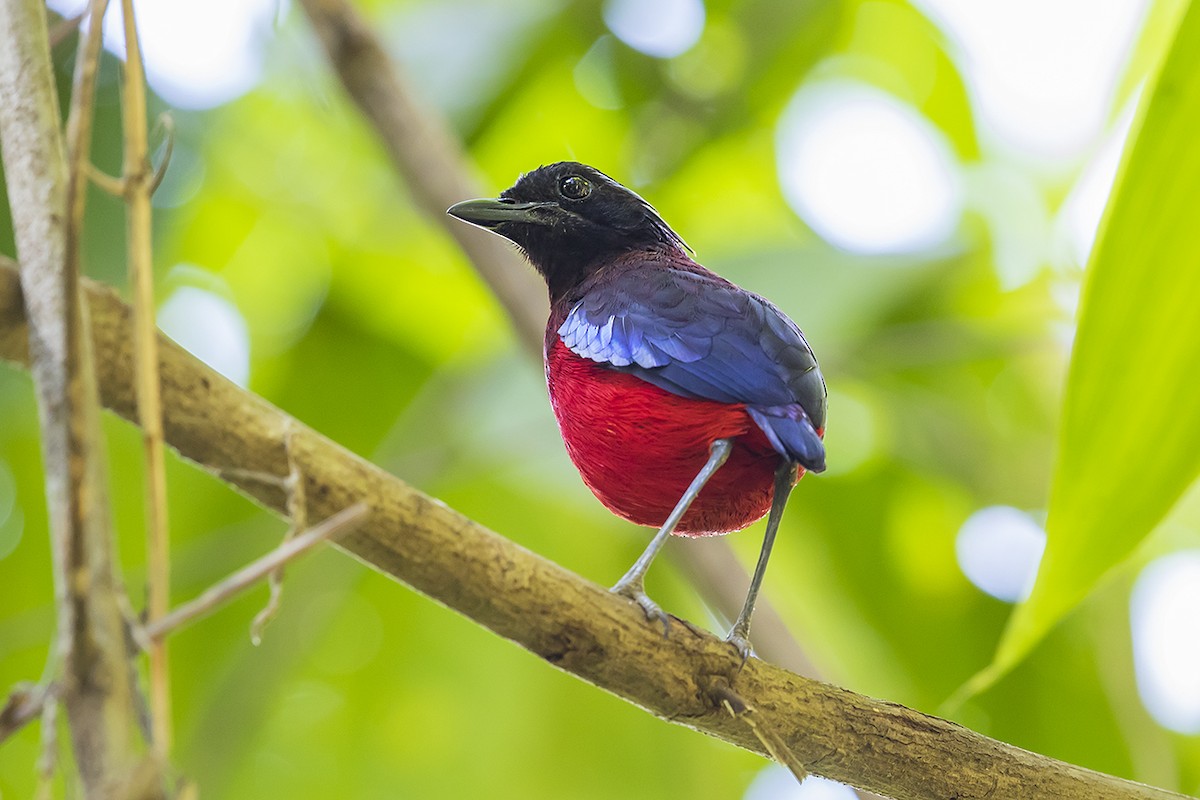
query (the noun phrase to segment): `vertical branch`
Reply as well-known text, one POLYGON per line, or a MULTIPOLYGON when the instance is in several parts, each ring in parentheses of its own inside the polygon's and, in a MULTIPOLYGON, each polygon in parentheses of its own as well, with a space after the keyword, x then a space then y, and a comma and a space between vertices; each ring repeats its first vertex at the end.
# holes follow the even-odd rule
MULTIPOLYGON (((287 495, 286 511, 290 524, 284 539, 284 544, 295 538, 299 532, 308 528, 308 503, 304 481, 304 476, 297 462, 292 456, 292 437, 293 427, 290 421, 285 424, 285 445, 288 453, 289 473, 282 483, 287 495)), ((281 605, 284 568, 282 563, 268 575, 269 599, 265 607, 255 616, 250 629, 251 640, 257 647, 261 642, 262 631, 278 612, 281 605)))
POLYGON ((47 461, 47 471, 66 472, 70 480, 67 503, 70 511, 67 571, 68 593, 73 615, 69 656, 65 661, 64 698, 80 775, 87 793, 108 791, 116 783, 123 782, 136 764, 140 737, 134 710, 136 691, 125 645, 124 621, 118 600, 111 549, 112 537, 103 466, 103 445, 99 433, 97 392, 89 337, 85 337, 87 308, 83 305, 78 285, 89 171, 95 89, 102 42, 102 23, 108 0, 92 0, 88 7, 88 34, 80 38, 66 135, 68 206, 63 274, 66 374, 71 390, 61 418, 48 423, 69 428, 67 464, 47 461))
POLYGON ((32 369, 37 390, 53 557, 62 694, 79 772, 86 796, 107 796, 130 774, 138 758, 138 731, 134 709, 134 692, 114 574, 98 425, 97 394, 86 311, 79 290, 80 235, 87 182, 87 163, 103 1, 92 3, 89 35, 81 40, 68 130, 72 172, 65 157, 44 6, 40 0, 0 0, 0 137, 30 330, 32 369))
MULTIPOLYGON (((53 409, 67 401, 66 370, 67 331, 63 321, 67 280, 64 274, 66 231, 66 169, 59 119, 59 109, 48 49, 48 32, 42 6, 37 0, 0 0, 0 139, 16 246, 21 262, 20 276, 30 327, 31 371, 38 391, 39 414, 44 434, 43 448, 46 464, 66 462, 66 429, 52 430, 50 422, 53 409)), ((60 654, 69 648, 67 637, 72 627, 66 580, 67 509, 67 474, 47 475, 46 490, 51 513, 53 561, 60 654)))
MULTIPOLYGON (((151 623, 165 616, 169 608, 169 544, 161 398, 159 387, 157 339, 155 332, 150 195, 154 178, 149 166, 148 156, 145 78, 132 0, 122 0, 126 54, 126 65, 122 89, 124 124, 124 190, 127 208, 128 269, 133 290, 135 371, 138 423, 142 427, 146 481, 148 617, 151 623)), ((168 653, 165 639, 158 639, 150 648, 150 700, 152 715, 152 738, 156 752, 165 757, 171 745, 171 712, 168 653)))

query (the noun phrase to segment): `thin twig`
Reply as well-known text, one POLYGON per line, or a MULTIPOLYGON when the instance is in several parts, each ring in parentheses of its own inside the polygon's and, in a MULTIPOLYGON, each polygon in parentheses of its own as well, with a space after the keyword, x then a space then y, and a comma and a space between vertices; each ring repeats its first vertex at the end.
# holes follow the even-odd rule
POLYGON ((276 488, 286 492, 291 474, 281 476, 258 470, 254 470, 237 467, 223 467, 218 470, 218 477, 224 481, 238 483, 247 482, 276 488))
POLYGON ((89 179, 101 189, 110 195, 119 198, 124 198, 126 191, 126 185, 124 180, 109 175, 98 168, 93 164, 89 162, 83 165, 89 179))
POLYGON ((0 709, 0 744, 41 714, 45 705, 52 695, 52 687, 43 685, 19 684, 10 693, 6 702, 0 709))
POLYGON ((141 633, 151 642, 162 639, 175 630, 215 611, 219 606, 292 560, 328 539, 335 539, 351 531, 367 517, 367 505, 356 503, 331 516, 318 525, 280 545, 275 549, 211 587, 196 598, 176 608, 163 617, 146 625, 141 633))
POLYGON ((715 696, 732 717, 742 720, 753 732, 769 755, 778 763, 786 767, 793 775, 798 782, 803 782, 810 774, 788 746, 785 740, 759 719, 754 708, 729 688, 722 687, 713 692, 715 696))
MULTIPOLYGON (((287 495, 287 510, 290 524, 283 541, 290 541, 302 530, 308 528, 307 505, 303 475, 297 462, 291 452, 292 421, 288 420, 285 426, 285 446, 288 452, 289 473, 284 485, 287 495)), ((277 614, 281 604, 284 569, 281 564, 268 575, 269 595, 267 604, 253 619, 250 630, 252 644, 256 646, 261 644, 262 633, 266 626, 277 614)))
POLYGON ((162 160, 155 169, 154 174, 149 186, 149 191, 152 196, 158 189, 164 179, 172 157, 175 141, 175 126, 173 118, 169 112, 163 112, 158 118, 155 128, 155 133, 161 128, 165 136, 162 160))
POLYGON ((87 177, 93 169, 90 161, 91 141, 95 88, 102 42, 102 22, 109 0, 92 0, 88 8, 89 28, 85 37, 80 40, 77 56, 70 111, 67 123, 66 143, 70 169, 68 183, 67 271, 77 277, 70 279, 69 291, 76 291, 74 284, 80 271, 80 259, 83 219, 87 196, 87 177))
MULTIPOLYGON (((127 210, 128 271, 133 289, 135 362, 139 425, 142 429, 146 487, 148 618, 151 624, 165 616, 169 608, 170 584, 169 537, 161 402, 160 398, 153 280, 151 198, 155 178, 149 169, 145 77, 132 0, 122 0, 126 60, 122 87, 124 142, 123 180, 127 210)), ((170 749, 172 735, 169 661, 166 640, 155 641, 149 652, 149 672, 152 739, 157 754, 165 761, 170 749)))
POLYGON ((58 699, 55 692, 51 692, 42 703, 40 734, 41 734, 40 753, 37 763, 38 781, 38 798, 49 798, 52 794, 53 780, 57 770, 58 760, 58 733, 57 718, 59 707, 58 699))

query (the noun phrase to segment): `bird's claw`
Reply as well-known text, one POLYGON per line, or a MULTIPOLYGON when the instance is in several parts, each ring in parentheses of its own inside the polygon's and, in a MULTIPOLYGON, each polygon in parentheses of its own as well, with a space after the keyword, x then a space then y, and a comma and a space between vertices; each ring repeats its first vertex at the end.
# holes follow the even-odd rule
POLYGON ((634 602, 641 608, 647 619, 652 622, 658 621, 662 625, 664 638, 669 637, 670 625, 670 617, 655 602, 650 599, 641 586, 631 583, 626 583, 622 581, 612 587, 611 591, 634 602))
POLYGON ((748 638, 748 632, 741 631, 736 625, 726 637, 726 641, 734 647, 741 657, 742 665, 751 657, 755 655, 753 648, 748 638))

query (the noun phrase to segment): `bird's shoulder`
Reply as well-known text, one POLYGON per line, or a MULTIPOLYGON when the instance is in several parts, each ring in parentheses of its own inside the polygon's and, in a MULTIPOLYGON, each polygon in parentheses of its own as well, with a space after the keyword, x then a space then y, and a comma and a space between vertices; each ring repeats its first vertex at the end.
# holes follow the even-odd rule
POLYGON ((821 440, 826 408, 826 388, 814 356, 798 326, 764 298, 743 289, 687 260, 659 257, 610 265, 581 286, 577 295, 564 301, 551 321, 553 335, 577 357, 595 362, 606 368, 630 374, 650 384, 683 397, 742 404, 779 452, 813 470, 824 469, 824 451, 821 440))
POLYGON ((722 401, 777 404, 812 398, 815 392, 803 384, 820 379, 815 358, 798 326, 763 297, 743 289, 687 259, 649 256, 617 263, 596 273, 567 304, 565 315, 555 331, 569 349, 581 357, 634 371, 658 370, 658 384, 678 376, 677 393, 722 401))
POLYGON ((689 261, 650 253, 636 259, 624 259, 598 271, 567 300, 565 316, 557 330, 566 345, 579 355, 619 366, 659 367, 671 360, 690 362, 706 357, 711 351, 711 340, 736 325, 746 328, 762 322, 762 312, 753 299, 735 285, 689 261))

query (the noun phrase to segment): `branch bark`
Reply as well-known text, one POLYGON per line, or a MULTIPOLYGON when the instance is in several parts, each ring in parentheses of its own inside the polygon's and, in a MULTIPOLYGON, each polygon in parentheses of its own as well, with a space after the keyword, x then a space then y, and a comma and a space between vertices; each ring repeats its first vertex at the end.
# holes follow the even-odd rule
MULTIPOLYGON (((185 456, 276 512, 285 512, 287 499, 281 485, 289 470, 288 449, 304 475, 310 520, 321 520, 360 501, 371 510, 361 526, 337 545, 357 559, 456 610, 549 662, 662 718, 765 755, 762 735, 787 748, 808 771, 898 799, 1018 797, 1028 800, 1112 800, 1181 798, 1178 794, 1126 781, 1034 754, 988 738, 945 720, 807 679, 753 658, 742 666, 738 655, 723 641, 680 620, 668 639, 631 603, 488 530, 312 431, 263 400, 225 380, 163 337, 159 346, 167 442, 185 456), (753 711, 756 730, 723 706, 731 692, 753 711)), ((87 291, 102 399, 105 405, 127 419, 135 418, 132 355, 126 333, 131 312, 111 291, 89 283, 87 291)), ((29 364, 24 307, 13 267, 0 267, 0 358, 29 364)))

